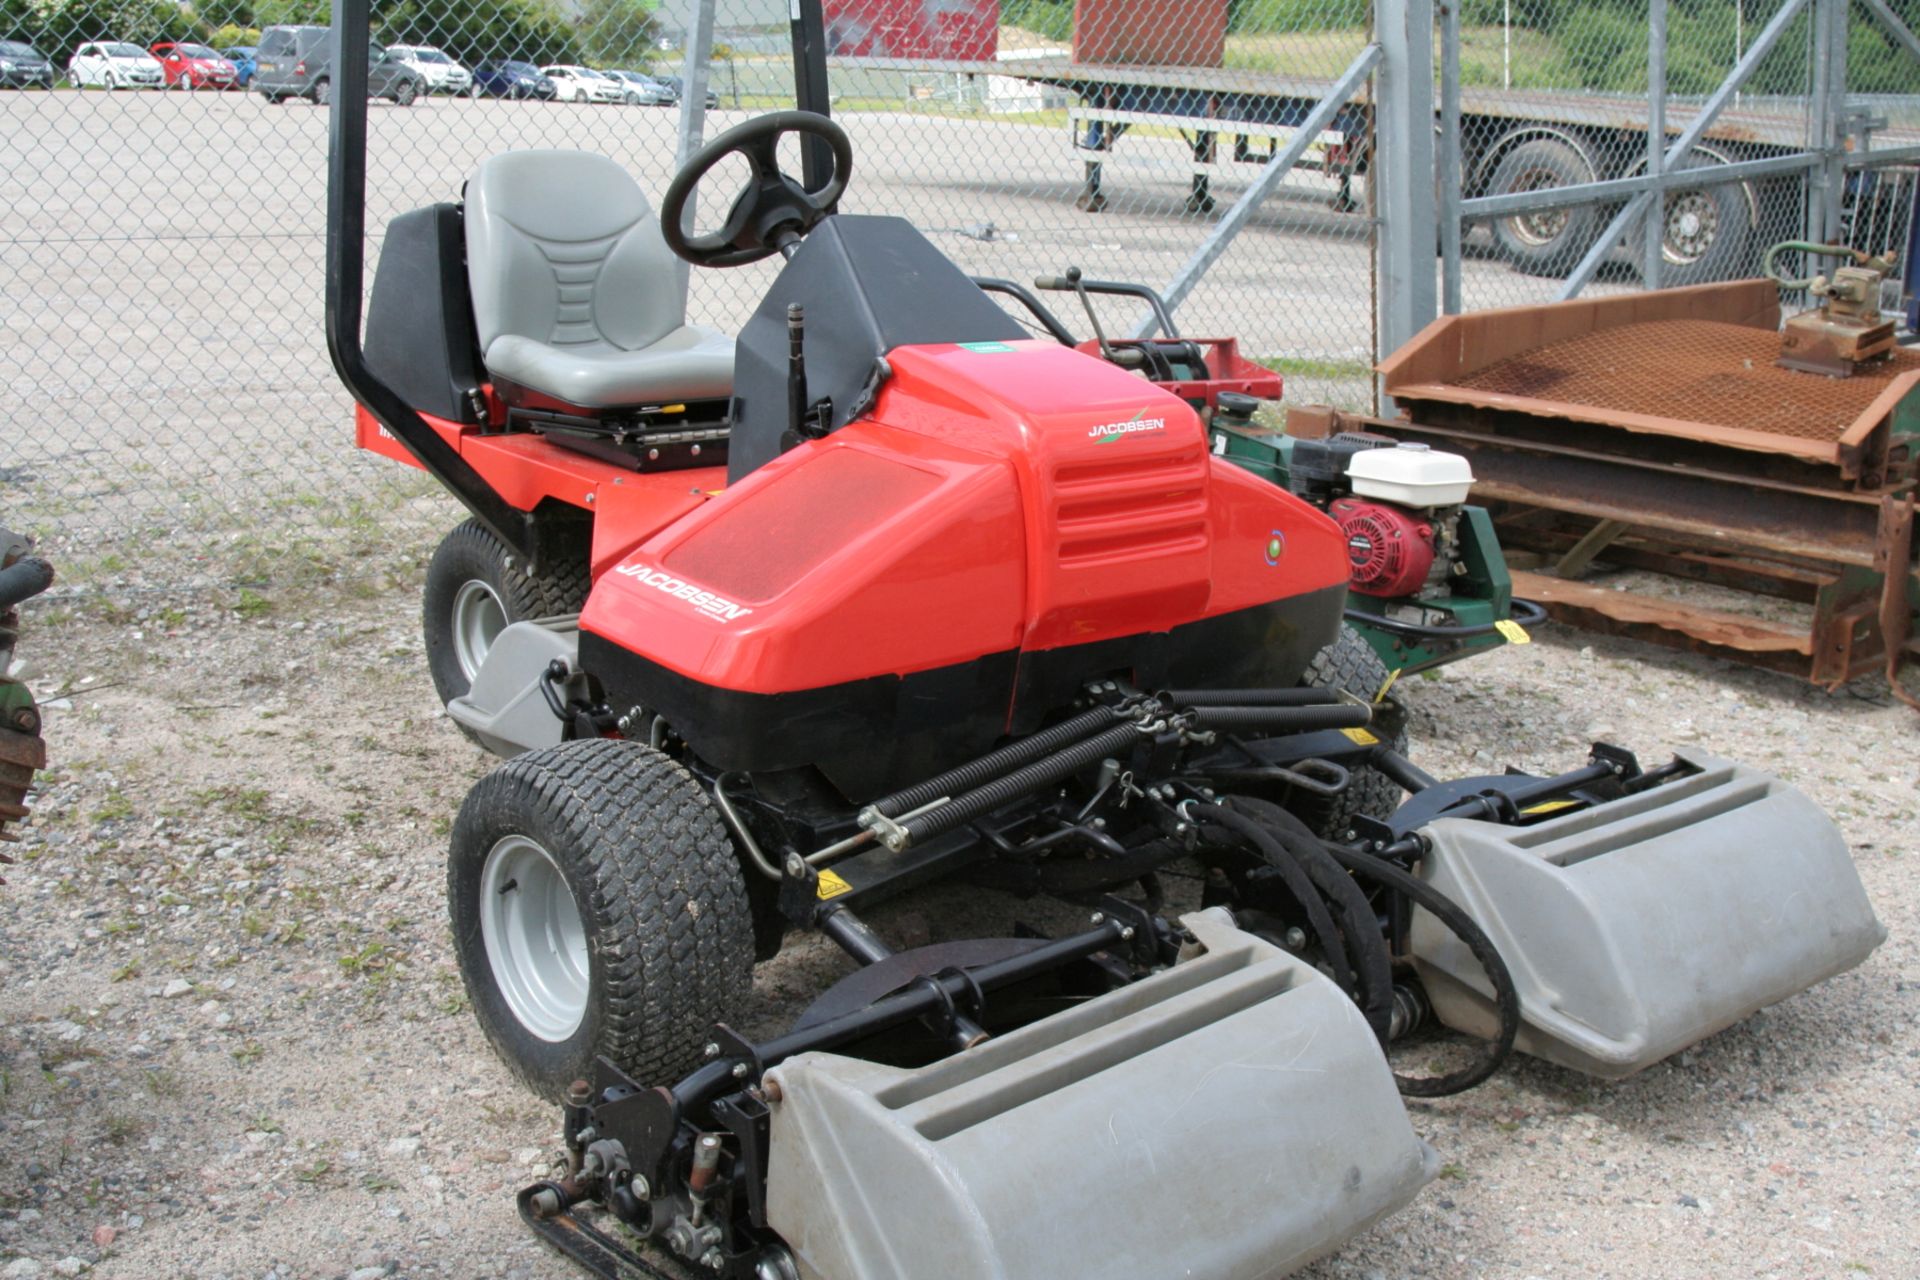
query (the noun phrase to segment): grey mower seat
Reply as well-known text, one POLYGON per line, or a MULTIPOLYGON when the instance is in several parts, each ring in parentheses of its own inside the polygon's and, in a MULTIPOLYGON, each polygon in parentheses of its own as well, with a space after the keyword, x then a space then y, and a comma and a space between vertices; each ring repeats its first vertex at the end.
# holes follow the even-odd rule
POLYGON ((645 195, 623 167, 601 154, 531 149, 500 154, 483 162, 466 186, 465 228, 469 282, 484 365, 509 404, 531 391, 569 405, 605 409, 727 397, 733 382, 734 341, 717 331, 685 324, 676 260, 664 241, 645 195))

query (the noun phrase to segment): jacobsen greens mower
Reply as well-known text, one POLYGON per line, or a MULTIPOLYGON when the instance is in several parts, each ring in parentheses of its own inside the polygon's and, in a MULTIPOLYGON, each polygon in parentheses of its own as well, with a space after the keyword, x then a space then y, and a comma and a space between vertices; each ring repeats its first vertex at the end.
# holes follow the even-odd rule
POLYGON ((564 1107, 568 1167, 518 1197, 534 1230, 603 1277, 682 1269, 745 1279, 1284 1275, 1408 1202, 1437 1169, 1399 1102, 1484 1081, 1513 1048, 1600 1077, 1624 1076, 1863 959, 1883 937, 1837 830, 1806 797, 1763 773, 1694 752, 1649 769, 1605 744, 1571 773, 1434 780, 1383 740, 1383 702, 1300 680, 1342 630, 1350 552, 1333 518, 1212 453, 1192 405, 1113 360, 1033 337, 901 219, 836 214, 854 160, 846 134, 821 115, 784 111, 731 128, 692 157, 667 190, 657 223, 632 178, 603 156, 515 151, 481 164, 463 198, 390 223, 361 341, 366 7, 341 6, 330 204, 329 338, 367 447, 427 468, 473 510, 429 568, 426 622, 434 676, 454 721, 508 760, 476 785, 455 822, 448 879, 454 941, 480 1024, 516 1074, 564 1107), (939 880, 1065 903, 1048 926, 897 950, 861 918, 871 905, 939 880), (823 932, 856 963, 789 1027, 764 1037, 740 1029, 754 964, 802 930, 823 932), (684 323, 671 253, 708 267, 784 254, 784 268, 736 341, 684 323), (754 174, 714 234, 683 230, 690 192, 729 155, 754 174), (1452 1028, 1472 1048, 1436 1076, 1396 1077, 1385 1047, 1426 1027, 1452 1028), (780 173, 775 143, 803 134, 811 182, 780 173), (1397 806, 1351 804, 1366 784, 1383 785, 1397 806))

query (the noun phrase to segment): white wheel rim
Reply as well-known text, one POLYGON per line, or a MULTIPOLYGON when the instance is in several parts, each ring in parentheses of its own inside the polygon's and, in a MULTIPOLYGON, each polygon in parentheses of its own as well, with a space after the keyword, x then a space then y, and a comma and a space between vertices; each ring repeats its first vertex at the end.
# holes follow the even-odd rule
POLYGON ((491 585, 479 580, 470 580, 461 586, 454 600, 452 625, 455 653, 464 678, 471 684, 493 643, 506 624, 506 612, 503 604, 491 585))
POLYGON ((555 1044, 567 1039, 582 1025, 587 1005, 589 965, 588 950, 579 911, 558 865, 543 847, 525 836, 513 835, 501 839, 488 854, 481 878, 481 921, 484 949, 494 982, 515 1017, 531 1034, 555 1044))

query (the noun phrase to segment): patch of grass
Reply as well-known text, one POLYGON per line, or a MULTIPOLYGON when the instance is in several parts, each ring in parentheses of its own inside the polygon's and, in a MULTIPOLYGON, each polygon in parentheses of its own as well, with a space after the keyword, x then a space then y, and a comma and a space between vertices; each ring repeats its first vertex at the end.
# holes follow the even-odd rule
POLYGON ((159 1098, 177 1098, 183 1095, 185 1091, 184 1081, 177 1073, 165 1068, 154 1068, 145 1072, 145 1083, 150 1093, 159 1098))
POLYGON ((264 1052, 262 1046, 256 1041, 247 1041, 231 1052, 230 1056, 238 1065, 247 1066, 260 1060, 264 1052))
POLYGON ((1457 1163, 1447 1163, 1442 1165, 1436 1176, 1440 1179, 1447 1180, 1464 1180, 1468 1176, 1463 1166, 1457 1163))
POLYGON ((107 1140, 116 1145, 123 1145, 137 1136, 146 1129, 148 1122, 145 1116, 132 1113, 113 1112, 107 1115, 104 1122, 103 1133, 107 1140))
POLYGON ((250 619, 264 616, 272 610, 273 604, 270 598, 249 588, 241 588, 233 608, 240 617, 250 619))
POLYGON ((111 788, 92 809, 92 816, 96 823, 122 820, 134 816, 135 809, 130 799, 118 788, 111 788))
POLYGON ((119 983, 140 976, 141 968, 137 961, 129 961, 113 971, 110 978, 110 982, 119 983))
POLYGON ((1284 375, 1322 380, 1335 380, 1366 379, 1372 376, 1372 366, 1363 360, 1312 357, 1263 356, 1254 358, 1253 362, 1284 375))

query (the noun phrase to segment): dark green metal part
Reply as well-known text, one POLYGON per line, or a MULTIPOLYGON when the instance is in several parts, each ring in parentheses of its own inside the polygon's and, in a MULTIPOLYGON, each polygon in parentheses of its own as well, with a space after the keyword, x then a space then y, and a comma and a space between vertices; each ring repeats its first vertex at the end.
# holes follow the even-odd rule
MULTIPOLYGON (((1451 593, 1437 598, 1399 600, 1353 595, 1349 605, 1369 613, 1390 614, 1400 605, 1424 609, 1423 625, 1472 627, 1485 626, 1510 616, 1513 585, 1490 517, 1483 507, 1464 506, 1459 527, 1459 560, 1464 572, 1454 575, 1451 593)), ((1496 630, 1457 640, 1405 637, 1360 620, 1350 620, 1390 671, 1406 674, 1440 666, 1508 643, 1496 630)), ((1283 432, 1251 423, 1224 422, 1216 418, 1212 429, 1215 452, 1281 488, 1288 489, 1294 439, 1283 432)))

